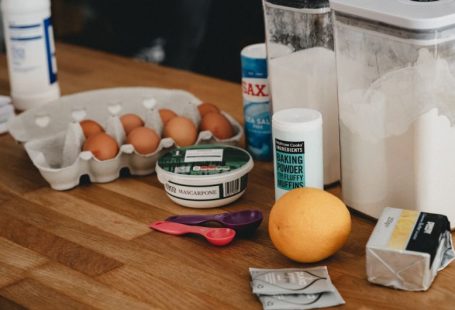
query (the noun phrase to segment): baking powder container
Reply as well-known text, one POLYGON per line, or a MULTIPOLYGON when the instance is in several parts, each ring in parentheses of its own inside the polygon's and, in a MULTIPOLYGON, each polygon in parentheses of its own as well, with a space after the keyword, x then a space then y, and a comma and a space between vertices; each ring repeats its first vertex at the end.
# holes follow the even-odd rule
POLYGON ((248 151, 255 159, 264 160, 272 160, 272 143, 270 103, 269 95, 267 62, 266 57, 266 45, 263 43, 259 44, 250 45, 242 49, 241 53, 242 75, 242 88, 244 108, 244 113, 245 133, 248 151))
POLYGON ((285 193, 295 188, 306 187, 318 188, 322 189, 324 184, 323 169, 323 144, 322 116, 320 112, 316 110, 303 108, 293 108, 279 111, 273 115, 272 120, 273 149, 274 157, 275 197, 276 201, 285 193))

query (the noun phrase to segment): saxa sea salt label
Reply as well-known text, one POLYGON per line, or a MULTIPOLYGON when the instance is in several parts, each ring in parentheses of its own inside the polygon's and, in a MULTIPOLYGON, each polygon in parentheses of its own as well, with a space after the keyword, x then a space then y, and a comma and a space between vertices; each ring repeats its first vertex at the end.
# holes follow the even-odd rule
POLYGON ((272 141, 269 92, 267 62, 265 56, 265 48, 264 44, 251 45, 242 50, 241 58, 242 64, 242 89, 244 105, 245 132, 248 152, 256 159, 263 160, 271 160, 273 156, 272 141))

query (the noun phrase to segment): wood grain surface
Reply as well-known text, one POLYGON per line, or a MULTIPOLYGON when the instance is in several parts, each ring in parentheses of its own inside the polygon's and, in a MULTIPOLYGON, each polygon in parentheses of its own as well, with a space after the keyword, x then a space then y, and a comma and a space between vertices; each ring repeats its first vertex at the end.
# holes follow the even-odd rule
MULTIPOLYGON (((152 309, 261 309, 261 304, 250 291, 248 267, 271 268, 300 267, 312 266, 293 262, 284 257, 273 246, 267 234, 268 214, 274 202, 273 168, 271 163, 257 162, 251 174, 247 191, 239 201, 220 209, 198 210, 181 207, 169 201, 155 175, 140 177, 127 176, 106 184, 83 184, 72 190, 61 192, 52 190, 29 159, 22 145, 18 144, 8 135, 1 135, 0 143, 0 309, 152 309), (234 211, 247 208, 260 208, 266 217, 255 235, 237 239, 229 246, 221 248, 211 246, 201 238, 190 236, 177 237, 148 230, 147 223, 176 214, 217 213, 221 211, 234 211)), ((74 46, 59 44, 57 50, 60 83, 63 94, 108 87, 129 86, 147 86, 182 89, 187 90, 203 100, 215 103, 239 120, 243 120, 240 85, 190 73, 139 62, 74 46)), ((353 215, 353 230, 345 247, 334 256, 315 265, 327 265, 332 280, 346 301, 345 309, 455 309, 455 264, 451 265, 438 275, 430 290, 426 292, 404 292, 370 284, 365 277, 365 245, 374 226, 374 221, 353 215)), ((5 55, 0 54, 0 94, 9 94, 5 55)), ((339 196, 339 186, 328 190, 339 196)))

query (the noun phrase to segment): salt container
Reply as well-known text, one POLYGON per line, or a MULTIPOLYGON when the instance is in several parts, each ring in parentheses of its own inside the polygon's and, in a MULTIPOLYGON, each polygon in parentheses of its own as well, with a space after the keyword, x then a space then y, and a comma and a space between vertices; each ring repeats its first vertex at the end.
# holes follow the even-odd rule
POLYGON ((269 76, 273 113, 290 108, 306 108, 318 110, 322 115, 324 122, 323 126, 324 170, 324 184, 330 184, 340 180, 339 132, 336 71, 333 35, 333 28, 332 17, 329 5, 329 0, 263 0, 268 58, 269 76))
POLYGON ((331 7, 334 12, 335 46, 337 61, 342 177, 342 187, 344 200, 350 207, 377 218, 385 207, 398 207, 447 215, 454 229, 455 211, 453 204, 455 197, 455 104, 455 0, 427 1, 395 0, 330 0, 331 7))

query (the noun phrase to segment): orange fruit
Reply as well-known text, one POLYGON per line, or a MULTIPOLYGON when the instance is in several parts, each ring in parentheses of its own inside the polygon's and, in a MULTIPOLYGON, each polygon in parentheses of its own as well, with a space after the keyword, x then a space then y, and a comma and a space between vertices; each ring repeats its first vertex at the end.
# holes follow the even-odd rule
POLYGON ((306 263, 316 262, 324 259, 332 255, 336 252, 344 245, 347 240, 351 230, 351 219, 350 214, 345 204, 335 196, 329 193, 319 189, 309 188, 299 188, 288 192, 279 199, 272 208, 269 218, 269 235, 274 245, 282 254, 295 261, 306 263))

